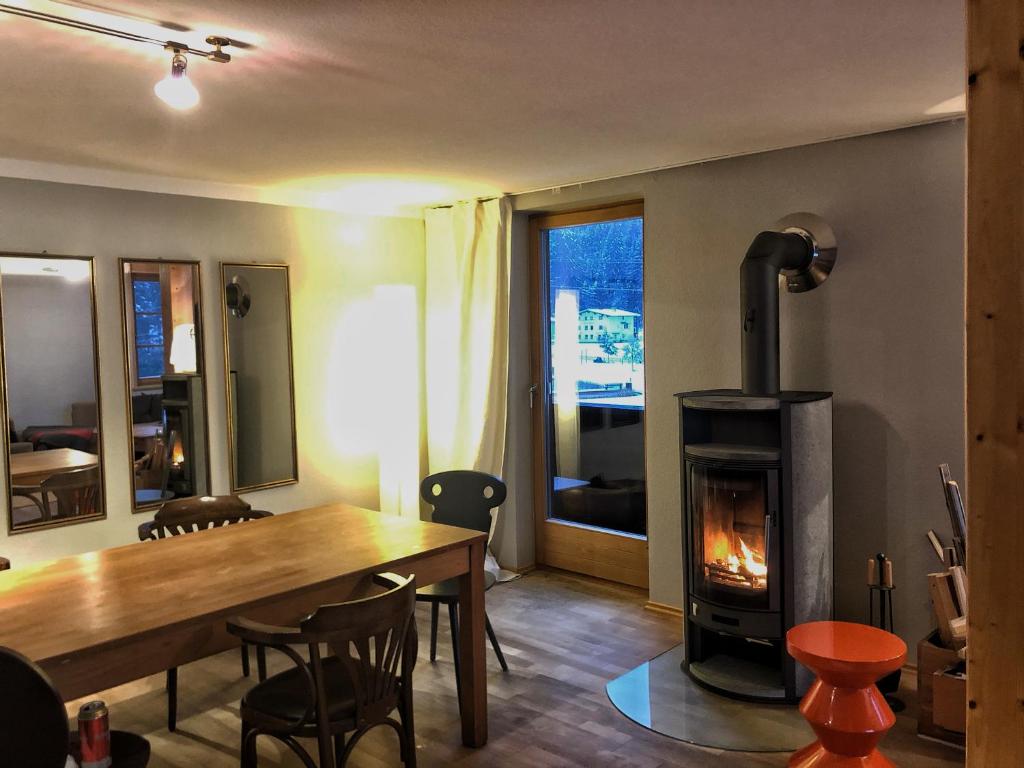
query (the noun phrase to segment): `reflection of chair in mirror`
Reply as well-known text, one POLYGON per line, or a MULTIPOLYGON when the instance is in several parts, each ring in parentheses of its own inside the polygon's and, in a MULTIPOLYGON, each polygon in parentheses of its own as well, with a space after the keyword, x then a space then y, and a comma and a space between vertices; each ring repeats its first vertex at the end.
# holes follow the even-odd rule
POLYGON ((27 498, 39 509, 42 521, 92 515, 98 511, 99 484, 99 467, 87 467, 80 469, 56 473, 46 478, 37 485, 12 485, 12 496, 27 498), (50 499, 51 495, 53 499, 52 505, 50 499))
POLYGON ((167 491, 171 466, 173 447, 177 432, 171 430, 166 439, 160 438, 154 440, 148 453, 135 462, 136 488, 136 503, 149 503, 168 500, 173 496, 167 491))
MULTIPOLYGON (((202 531, 208 528, 225 526, 271 516, 270 511, 252 510, 249 504, 235 495, 186 498, 166 502, 156 513, 153 521, 141 524, 137 530, 141 541, 155 540, 202 531)), ((166 686, 168 698, 168 731, 176 731, 177 699, 177 667, 167 670, 166 686)), ((266 678, 265 648, 257 647, 258 676, 261 681, 266 678)), ((243 643, 241 650, 243 675, 247 677, 250 673, 248 645, 243 643)))
POLYGON ((21 436, 15 427, 14 421, 8 418, 9 444, 10 454, 26 453, 33 452, 34 448, 33 442, 22 440, 21 436))

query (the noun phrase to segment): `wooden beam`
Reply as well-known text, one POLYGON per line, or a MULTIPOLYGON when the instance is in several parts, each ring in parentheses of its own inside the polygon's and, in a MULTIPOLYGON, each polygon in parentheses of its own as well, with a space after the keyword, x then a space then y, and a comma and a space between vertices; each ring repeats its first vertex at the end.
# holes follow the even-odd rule
POLYGON ((1024 549, 1024 58, 1024 0, 967 0, 967 58, 968 62, 966 315, 968 504, 968 571, 971 599, 969 616, 967 762, 971 768, 1019 768, 1024 755, 1024 606, 1016 579, 1006 578, 1006 569, 1019 567, 1024 549))

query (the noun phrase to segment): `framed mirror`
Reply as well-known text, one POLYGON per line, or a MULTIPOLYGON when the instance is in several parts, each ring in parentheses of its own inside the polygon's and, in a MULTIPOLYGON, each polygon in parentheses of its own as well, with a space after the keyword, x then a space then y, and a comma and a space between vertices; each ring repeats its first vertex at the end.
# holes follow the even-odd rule
POLYGON ((248 491, 298 482, 292 360, 289 272, 286 264, 221 263, 222 309, 225 332, 225 359, 231 486, 233 492, 248 491))
POLYGON ((7 470, 8 528, 10 534, 104 518, 102 443, 93 261, 87 257, 22 254, 0 254, 0 339, 2 343, 3 399, 7 426, 4 451, 7 470))
POLYGON ((204 363, 202 297, 200 269, 198 262, 120 259, 121 288, 126 378, 131 431, 129 438, 134 512, 144 512, 172 499, 209 495, 210 479, 206 372, 204 363))

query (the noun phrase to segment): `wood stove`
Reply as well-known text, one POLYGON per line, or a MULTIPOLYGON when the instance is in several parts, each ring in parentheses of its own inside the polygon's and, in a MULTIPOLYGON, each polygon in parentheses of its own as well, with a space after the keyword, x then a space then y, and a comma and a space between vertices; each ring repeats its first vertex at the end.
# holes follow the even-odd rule
POLYGON ((805 691, 812 678, 796 668, 784 647, 785 631, 801 622, 830 618, 832 606, 832 471, 831 394, 818 392, 784 392, 774 397, 745 396, 738 389, 679 393, 681 411, 684 554, 686 569, 686 671, 701 684, 730 695, 761 700, 794 701, 805 691))
POLYGON ((816 288, 827 278, 835 264, 835 240, 827 224, 811 214, 794 214, 754 239, 740 268, 740 310, 742 353, 742 389, 680 392, 682 500, 686 606, 685 632, 687 652, 683 667, 698 683, 728 695, 766 701, 796 701, 813 681, 808 670, 797 666, 785 650, 785 633, 798 623, 831 618, 833 596, 832 535, 832 396, 826 392, 781 392, 779 384, 779 288, 798 293, 816 288))
POLYGON ((162 378, 163 392, 162 403, 164 414, 164 432, 170 442, 167 491, 171 494, 171 498, 183 498, 208 495, 207 447, 203 437, 206 433, 205 412, 203 401, 204 391, 201 376, 194 374, 165 374, 162 378))

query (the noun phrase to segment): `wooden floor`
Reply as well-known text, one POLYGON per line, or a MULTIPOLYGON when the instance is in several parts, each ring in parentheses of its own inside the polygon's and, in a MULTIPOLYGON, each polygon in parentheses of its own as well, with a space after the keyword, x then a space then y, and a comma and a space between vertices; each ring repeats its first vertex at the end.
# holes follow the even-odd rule
MULTIPOLYGON (((716 751, 691 746, 645 730, 620 715, 606 699, 604 683, 681 641, 679 620, 643 610, 644 595, 633 589, 552 571, 537 571, 515 582, 498 585, 488 593, 488 609, 511 669, 503 675, 489 649, 490 741, 482 751, 462 748, 447 631, 441 632, 438 661, 432 666, 427 659, 429 613, 420 608, 420 660, 415 673, 415 708, 419 766, 426 768, 453 766, 500 768, 592 767, 626 768, 758 766, 785 766, 785 754, 752 754, 716 751)), ((112 727, 146 735, 154 748, 150 768, 233 768, 238 765, 238 701, 249 682, 241 677, 238 652, 231 652, 188 665, 179 671, 179 729, 174 735, 166 732, 163 676, 152 677, 100 694, 110 705, 112 727)), ((917 738, 911 705, 885 741, 885 752, 901 767, 937 768, 963 765, 962 752, 917 738)), ((389 729, 378 729, 362 741, 349 764, 355 768, 397 766, 397 739, 389 729)), ((289 768, 302 764, 275 741, 260 739, 260 768, 289 768)), ((270 651, 271 671, 288 665, 270 651)))

